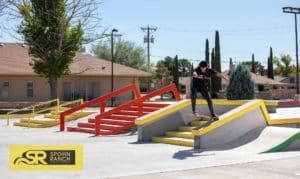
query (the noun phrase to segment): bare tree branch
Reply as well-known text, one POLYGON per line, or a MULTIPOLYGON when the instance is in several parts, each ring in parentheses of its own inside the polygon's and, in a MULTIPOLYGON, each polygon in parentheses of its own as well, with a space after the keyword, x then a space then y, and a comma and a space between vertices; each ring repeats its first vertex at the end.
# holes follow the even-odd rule
POLYGON ((8 0, 0 0, 0 16, 2 16, 5 9, 7 8, 8 4, 8 0))

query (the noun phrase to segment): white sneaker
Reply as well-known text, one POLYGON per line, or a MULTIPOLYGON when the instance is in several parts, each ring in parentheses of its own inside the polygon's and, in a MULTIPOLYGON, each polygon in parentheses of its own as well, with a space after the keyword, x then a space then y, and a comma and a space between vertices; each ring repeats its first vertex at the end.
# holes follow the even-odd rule
POLYGON ((193 113, 193 116, 195 117, 199 117, 202 116, 198 113, 193 113))

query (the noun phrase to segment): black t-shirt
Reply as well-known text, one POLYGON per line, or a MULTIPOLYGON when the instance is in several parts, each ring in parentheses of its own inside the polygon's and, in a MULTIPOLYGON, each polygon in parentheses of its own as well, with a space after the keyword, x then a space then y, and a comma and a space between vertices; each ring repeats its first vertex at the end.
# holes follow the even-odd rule
POLYGON ((202 72, 200 68, 201 67, 198 67, 193 71, 197 73, 197 75, 202 75, 206 78, 202 79, 198 79, 200 78, 193 77, 193 86, 197 88, 198 89, 202 87, 207 87, 209 80, 209 78, 217 74, 217 71, 213 69, 209 68, 207 68, 205 72, 202 72))

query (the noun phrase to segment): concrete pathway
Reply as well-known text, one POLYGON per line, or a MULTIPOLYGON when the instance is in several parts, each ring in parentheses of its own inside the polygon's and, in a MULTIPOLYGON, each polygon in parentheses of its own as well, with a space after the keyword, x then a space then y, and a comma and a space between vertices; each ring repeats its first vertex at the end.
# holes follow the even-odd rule
MULTIPOLYGON (((129 133, 116 136, 101 136, 95 137, 91 134, 67 132, 58 132, 58 126, 49 128, 36 129, 11 126, 6 126, 6 120, 0 120, 0 168, 1 178, 22 178, 26 179, 43 178, 43 179, 70 178, 74 179, 81 178, 86 178, 90 179, 97 178, 178 178, 254 178, 269 178, 269 176, 273 178, 300 178, 300 151, 263 154, 258 154, 251 152, 213 151, 196 152, 192 148, 180 146, 151 143, 137 143, 137 137, 136 133, 129 133), (9 170, 8 163, 9 145, 82 145, 84 149, 84 169, 79 171, 13 171, 9 170)), ((79 121, 72 121, 66 125, 74 125, 79 121)))

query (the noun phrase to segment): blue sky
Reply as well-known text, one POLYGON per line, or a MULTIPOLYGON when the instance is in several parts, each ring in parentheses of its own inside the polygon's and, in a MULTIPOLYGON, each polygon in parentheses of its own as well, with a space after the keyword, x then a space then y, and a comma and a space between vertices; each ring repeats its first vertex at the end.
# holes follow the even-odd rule
MULTIPOLYGON (((300 0, 205 0, 103 0, 98 13, 101 19, 101 24, 103 28, 110 29, 116 28, 122 36, 121 39, 132 41, 141 46, 146 48, 143 39, 145 33, 139 28, 148 26, 157 27, 157 31, 152 34, 155 40, 150 49, 152 63, 169 56, 189 59, 195 64, 204 58, 205 40, 209 38, 210 48, 214 46, 215 31, 218 30, 220 34, 221 51, 222 69, 228 69, 229 60, 230 56, 236 62, 251 60, 252 53, 255 53, 255 59, 261 62, 265 67, 269 53, 269 48, 272 47, 275 56, 279 56, 283 54, 290 54, 295 64, 295 43, 294 16, 291 14, 286 14, 282 12, 282 7, 287 6, 300 7, 300 0)), ((15 41, 5 32, 1 33, 0 41, 15 41)), ((300 32, 299 22, 300 20, 300 15, 298 15, 298 28, 300 32)))
MULTIPOLYGON (((300 7, 300 0, 247 0, 173 0, 104 0, 100 9, 100 13, 102 18, 102 25, 109 28, 117 28, 122 35, 123 39, 130 40, 146 48, 146 44, 143 43, 143 38, 145 34, 139 27, 151 26, 157 27, 157 31, 153 33, 155 40, 154 44, 151 44, 151 62, 162 59, 166 56, 173 56, 177 55, 182 58, 192 59, 194 63, 198 63, 198 60, 204 59, 205 39, 209 39, 211 49, 214 45, 215 30, 219 31, 220 35, 222 66, 223 70, 227 68, 230 56, 237 62, 250 60, 253 52, 255 55, 255 59, 260 61, 265 67, 270 47, 272 47, 274 55, 279 56, 282 54, 290 54, 295 61, 295 43, 294 16, 291 14, 286 14, 282 12, 282 7, 287 6, 300 7)), ((297 20, 300 21, 300 14, 297 20)))

